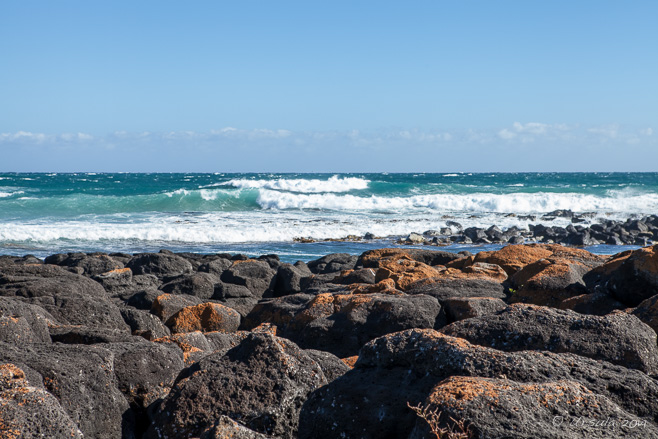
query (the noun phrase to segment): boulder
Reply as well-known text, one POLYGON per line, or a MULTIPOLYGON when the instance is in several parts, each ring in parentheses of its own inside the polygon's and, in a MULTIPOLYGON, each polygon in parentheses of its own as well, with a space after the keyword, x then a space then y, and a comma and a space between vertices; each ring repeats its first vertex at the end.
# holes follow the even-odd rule
POLYGON ((308 270, 301 269, 291 264, 284 263, 279 266, 277 270, 276 281, 274 287, 274 296, 278 297, 291 294, 295 294, 301 292, 301 282, 302 278, 310 276, 312 273, 308 270))
POLYGON ((617 312, 604 316, 581 315, 575 312, 531 305, 514 304, 496 314, 459 321, 442 328, 441 332, 451 336, 463 338, 472 343, 505 351, 544 350, 559 353, 571 353, 640 370, 648 374, 658 374, 658 347, 656 339, 656 333, 634 316, 621 312, 617 312))
POLYGON ((597 292, 595 293, 584 294, 577 296, 571 297, 564 300, 556 307, 560 309, 571 310, 583 314, 588 314, 602 316, 610 313, 616 310, 621 310, 625 308, 625 306, 606 293, 597 292))
POLYGON ((203 300, 207 300, 213 297, 215 290, 215 284, 219 283, 219 278, 213 274, 205 273, 192 273, 194 274, 182 275, 171 280, 162 286, 160 289, 166 293, 171 294, 184 294, 194 296, 203 300))
POLYGON ((658 334, 658 295, 657 295, 645 300, 638 305, 638 306, 630 312, 644 323, 650 327, 658 334))
POLYGON ((152 302, 151 313, 159 317, 163 322, 167 322, 169 318, 185 307, 192 306, 204 303, 201 299, 193 296, 185 295, 161 294, 152 302))
POLYGON ((114 439, 122 436, 123 415, 129 408, 128 403, 119 390, 114 370, 114 355, 108 350, 95 346, 54 344, 49 346, 36 344, 19 348, 0 343, 0 363, 11 363, 21 368, 25 366, 39 373, 46 390, 57 398, 61 406, 86 437, 114 439))
POLYGON ((148 340, 152 340, 170 335, 170 330, 157 316, 146 311, 132 308, 123 308, 119 310, 124 320, 129 326, 133 335, 140 336, 148 340))
POLYGON ((30 383, 21 369, 10 363, 0 364, 0 436, 4 438, 15 438, 34 439, 47 437, 54 439, 83 439, 83 434, 62 407, 57 399, 40 385, 36 386, 30 383))
POLYGON ((503 300, 490 297, 454 297, 443 300, 442 304, 445 308, 448 321, 453 322, 476 317, 481 317, 494 314, 506 308, 507 304, 503 300))
POLYGON ((566 247, 554 244, 530 244, 526 245, 509 245, 499 250, 479 253, 473 258, 473 262, 483 262, 496 264, 502 267, 509 276, 513 276, 518 271, 527 265, 534 262, 551 257, 566 259, 579 262, 584 265, 588 265, 592 268, 603 263, 605 258, 591 253, 585 250, 566 247))
POLYGON ((178 255, 167 253, 142 253, 134 256, 125 266, 131 269, 133 273, 138 275, 147 274, 152 274, 161 278, 177 276, 193 272, 193 266, 188 260, 178 255))
POLYGON ((214 275, 218 277, 227 269, 232 265, 232 261, 226 258, 218 258, 204 263, 199 266, 198 271, 208 273, 214 275))
POLYGON ((190 365, 204 357, 213 351, 213 346, 205 336, 199 331, 186 333, 174 334, 156 339, 152 342, 174 345, 181 349, 183 353, 183 360, 186 365, 190 365))
POLYGON ((439 272, 434 268, 426 264, 413 260, 408 256, 404 255, 399 257, 395 256, 386 257, 379 260, 379 268, 377 269, 375 281, 379 282, 385 279, 392 279, 395 283, 398 289, 405 291, 414 283, 422 279, 432 278, 438 276, 439 272))
POLYGON ((347 270, 343 271, 332 279, 331 282, 335 284, 345 285, 358 284, 376 284, 376 275, 374 270, 370 268, 363 268, 365 269, 347 270))
POLYGON ((367 251, 360 255, 356 263, 356 267, 373 268, 380 268, 379 261, 384 258, 393 257, 401 258, 406 256, 416 261, 431 266, 444 265, 463 256, 459 254, 450 252, 442 251, 419 249, 382 248, 367 251))
POLYGON ((225 283, 240 285, 245 286, 251 293, 253 297, 260 298, 267 294, 271 293, 274 286, 276 271, 271 268, 267 262, 254 260, 247 260, 245 261, 234 261, 231 267, 230 267, 223 272, 220 279, 225 283))
POLYGON ((613 256, 609 261, 588 273, 584 278, 589 288, 593 291, 601 291, 606 292, 625 305, 631 307, 635 307, 644 300, 658 294, 658 245, 637 250, 623 252, 613 256))
POLYGON ((527 265, 513 275, 510 281, 516 290, 509 299, 513 304, 518 302, 557 307, 562 301, 574 296, 578 296, 587 292, 583 279, 583 275, 590 271, 591 267, 578 262, 560 258, 548 258, 538 260, 527 265))
POLYGON ((240 324, 240 316, 237 311, 223 305, 215 303, 203 303, 198 305, 188 306, 183 308, 167 319, 166 324, 173 333, 191 332, 195 331, 208 332, 216 331, 223 332, 235 332, 238 328, 240 324))
MULTIPOLYGON (((353 370, 312 393, 302 408, 298 435, 299 439, 354 437, 368 439, 409 437, 419 418, 408 406, 424 404, 435 386, 447 378, 460 376, 503 379, 519 383, 542 383, 566 380, 577 382, 591 392, 606 398, 636 419, 644 421, 647 428, 642 430, 649 435, 655 431, 658 418, 658 381, 639 371, 575 355, 533 351, 505 352, 474 345, 462 339, 448 336, 429 329, 412 329, 381 337, 365 345, 353 370)), ((543 437, 543 430, 539 427, 527 437, 543 437)), ((560 410, 568 409, 560 403, 560 410)))
POLYGON ((327 382, 330 382, 341 376, 351 369, 346 363, 336 356, 328 352, 314 349, 307 349, 303 351, 319 365, 327 380, 327 382))
POLYGON ((604 439, 612 437, 637 438, 651 437, 658 433, 656 428, 638 428, 638 424, 631 427, 629 421, 637 419, 600 394, 595 394, 579 383, 567 380, 548 381, 543 383, 519 383, 504 379, 456 376, 448 378, 432 389, 419 415, 427 420, 418 419, 409 439, 420 439, 432 437, 432 430, 442 429, 453 432, 453 437, 472 437, 492 439, 537 437, 559 439, 565 438, 604 439))
POLYGON ((111 271, 116 269, 120 269, 124 268, 124 264, 103 253, 94 253, 90 254, 80 253, 70 253, 66 254, 58 254, 47 257, 44 262, 47 264, 52 264, 64 267, 78 267, 82 269, 82 274, 90 277, 111 271))
POLYGON ((132 271, 128 268, 119 268, 121 269, 116 269, 92 276, 92 279, 101 284, 106 291, 113 296, 117 296, 125 292, 125 291, 133 286, 133 276, 132 271))
POLYGON ((211 354, 185 370, 179 377, 171 392, 164 400, 154 415, 153 421, 146 438, 165 438, 197 437, 224 415, 256 432, 282 438, 292 438, 296 437, 300 409, 310 392, 326 384, 326 379, 318 364, 292 342, 264 333, 255 333, 249 335, 242 343, 225 353, 211 354))
POLYGON ((324 256, 316 260, 311 261, 306 264, 312 273, 317 274, 332 273, 352 269, 354 269, 357 262, 358 257, 344 253, 340 253, 336 254, 332 254, 324 256))
MULTIPOLYGON (((9 297, 0 297, 0 317, 10 319, 15 319, 24 321, 29 327, 29 338, 31 342, 50 343, 50 335, 48 326, 58 324, 57 320, 41 307, 22 302, 20 299, 9 297)), ((0 340, 8 342, 12 339, 20 343, 12 329, 9 329, 14 325, 9 321, 7 326, 0 326, 0 340)), ((26 343, 28 340, 23 339, 26 343)))
POLYGON ((109 300, 109 296, 98 283, 84 276, 73 274, 60 267, 52 265, 14 265, 4 268, 0 276, 0 296, 16 298, 26 303, 37 305, 44 309, 62 324, 81 325, 114 329, 127 329, 117 307, 109 300))
POLYGON ((245 320, 244 327, 248 329, 264 322, 274 323, 282 336, 290 339, 304 349, 318 349, 330 352, 339 357, 355 355, 366 342, 385 334, 409 328, 437 328, 445 325, 446 319, 438 300, 428 296, 420 295, 415 296, 374 293, 362 295, 343 294, 295 295, 282 297, 259 303, 245 320))

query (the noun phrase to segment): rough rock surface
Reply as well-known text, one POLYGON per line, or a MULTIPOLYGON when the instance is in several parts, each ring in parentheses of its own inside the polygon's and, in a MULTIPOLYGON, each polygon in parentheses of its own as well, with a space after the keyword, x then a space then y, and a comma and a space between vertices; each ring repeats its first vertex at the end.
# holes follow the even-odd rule
POLYGON ((124 268, 124 264, 108 255, 103 253, 95 253, 91 254, 81 253, 69 253, 67 254, 56 254, 48 257, 43 261, 47 264, 52 264, 64 267, 78 267, 82 269, 82 274, 90 277, 118 269, 124 268))
POLYGON ((244 261, 234 261, 232 265, 223 272, 220 279, 225 283, 240 285, 246 287, 251 293, 253 297, 260 298, 271 293, 274 286, 276 270, 272 269, 268 263, 264 261, 254 260, 248 260, 244 261))
POLYGON ((206 430, 200 435, 200 439, 267 439, 271 437, 256 432, 240 424, 226 416, 222 415, 216 423, 210 428, 206 430))
POLYGON ((633 311, 632 309, 632 314, 642 321, 644 323, 650 327, 658 334, 658 295, 657 295, 642 301, 633 311))
POLYGON ((503 300, 489 297, 467 297, 465 298, 452 298, 442 301, 445 308, 447 317, 450 322, 458 321, 474 317, 481 317, 494 314, 506 308, 507 304, 503 300))
POLYGON ((296 436, 299 412, 309 393, 328 382, 318 364, 290 341, 267 334, 250 334, 241 344, 226 353, 212 354, 199 361, 182 373, 171 392, 154 415, 154 421, 147 434, 148 438, 173 438, 198 436, 224 414, 232 419, 257 432, 283 438, 292 438, 296 436))
MULTIPOLYGON (((526 351, 509 353, 470 344, 465 340, 448 336, 435 331, 414 329, 384 336, 372 341, 363 347, 354 369, 313 393, 304 405, 300 416, 299 439, 352 437, 367 438, 395 438, 408 437, 416 424, 417 417, 406 404, 416 405, 424 403, 435 386, 443 380, 452 376, 466 376, 505 379, 520 383, 544 383, 548 381, 568 380, 577 382, 594 394, 602 395, 631 415, 649 422, 645 433, 655 432, 658 419, 658 381, 639 371, 571 354, 526 351)), ((533 437, 542 436, 538 430, 533 437)))
POLYGON ((185 294, 197 297, 204 300, 212 298, 215 290, 215 284, 219 282, 219 278, 213 274, 205 273, 193 273, 195 274, 183 275, 175 278, 162 286, 160 289, 166 293, 171 294, 185 294))
MULTIPOLYGON (((537 437, 539 431, 542 438, 561 438, 604 439, 612 437, 638 438, 655 437, 658 430, 638 424, 632 427, 629 421, 638 421, 636 417, 628 413, 602 395, 595 394, 577 382, 567 380, 549 381, 542 383, 518 383, 509 380, 474 377, 451 377, 439 383, 431 392, 424 405, 425 411, 436 411, 441 414, 438 420, 440 426, 458 432, 465 432, 467 437, 492 439, 537 437), (454 420, 464 422, 462 429, 454 420)), ((419 419, 409 439, 421 439, 433 436, 428 423, 419 419)))
POLYGON ((495 314, 455 322, 441 329, 444 334, 465 339, 472 343, 505 351, 542 350, 560 353, 572 353, 644 371, 649 374, 658 374, 658 348, 655 332, 634 316, 622 312, 618 312, 604 316, 592 316, 579 314, 575 312, 531 305, 515 304, 495 314))
POLYGON ((341 358, 356 354, 365 343, 381 335, 410 328, 430 328, 441 327, 446 323, 445 316, 439 303, 434 298, 427 296, 392 295, 375 293, 362 295, 340 294, 321 294, 314 296, 301 294, 282 297, 259 303, 245 321, 244 326, 248 329, 265 322, 275 324, 279 329, 281 335, 292 340, 304 349, 318 349, 327 351, 341 358))
POLYGON ((195 331, 208 332, 218 331, 223 332, 235 332, 240 325, 240 315, 234 310, 223 305, 214 303, 204 303, 196 305, 185 307, 172 316, 166 321, 166 325, 171 329, 172 333, 191 332, 195 331))
POLYGON ((0 364, 0 437, 10 439, 18 438, 31 439, 43 438, 62 439, 69 439, 84 438, 82 433, 61 406, 56 398, 41 387, 34 387, 26 378, 23 370, 10 363, 0 364))
POLYGON ((108 350, 95 346, 73 345, 34 345, 18 348, 5 344, 0 344, 0 363, 13 363, 22 369, 24 365, 39 373, 42 377, 45 388, 58 399, 61 406, 86 437, 114 439, 122 436, 122 416, 129 408, 128 402, 119 390, 117 380, 113 370, 114 364, 114 355, 108 350))
POLYGON ((588 286, 595 291, 603 291, 607 292, 626 306, 634 307, 644 300, 658 294, 658 245, 632 251, 631 250, 617 254, 610 260, 603 265, 589 272, 585 277, 588 286))
POLYGON ((133 273, 138 275, 147 274, 152 274, 159 277, 166 276, 173 277, 193 272, 193 267, 191 263, 183 257, 169 253, 145 253, 134 256, 125 266, 131 269, 133 273))

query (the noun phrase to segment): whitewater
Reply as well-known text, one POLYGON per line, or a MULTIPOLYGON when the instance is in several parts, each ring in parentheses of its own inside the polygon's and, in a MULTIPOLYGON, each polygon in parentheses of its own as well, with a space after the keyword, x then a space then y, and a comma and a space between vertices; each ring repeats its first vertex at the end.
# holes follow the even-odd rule
POLYGON ((524 229, 533 224, 567 226, 569 219, 543 216, 549 212, 561 209, 587 213, 590 224, 606 219, 622 219, 658 213, 658 173, 609 173, 367 174, 108 174, 87 173, 67 174, 0 174, 0 253, 44 255, 59 251, 153 251, 162 248, 195 252, 240 251, 258 254, 276 252, 293 259, 304 259, 334 251, 357 252, 370 247, 394 243, 397 238, 415 232, 441 229, 449 221, 459 222, 463 227, 496 225, 504 229, 514 226, 524 229), (354 241, 367 234, 380 240, 354 241))

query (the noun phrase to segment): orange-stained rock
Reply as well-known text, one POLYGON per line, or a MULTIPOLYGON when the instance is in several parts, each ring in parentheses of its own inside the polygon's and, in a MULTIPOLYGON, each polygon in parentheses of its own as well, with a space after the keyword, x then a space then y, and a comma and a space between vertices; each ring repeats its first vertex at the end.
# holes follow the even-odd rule
POLYGON ((151 308, 151 313, 159 317, 164 323, 172 316, 182 309, 188 306, 193 306, 204 302, 200 299, 189 295, 167 294, 160 294, 153 302, 151 308))
POLYGON ((391 294, 403 294, 402 292, 396 289, 396 284, 394 280, 390 278, 382 280, 375 284, 370 285, 368 284, 354 284, 348 285, 348 289, 350 289, 353 294, 370 294, 374 293, 391 294))
POLYGON ((463 257, 459 254, 444 251, 410 248, 406 249, 396 248, 384 248, 380 249, 376 249, 365 252, 360 256, 357 262, 357 266, 362 266, 368 268, 380 268, 380 260, 391 257, 396 258, 408 257, 419 262, 421 262, 431 266, 444 265, 452 261, 463 257))
POLYGON ((349 357, 343 358, 340 360, 348 366, 348 367, 353 368, 355 364, 358 359, 358 355, 357 355, 349 357))
POLYGON ((552 257, 557 257, 580 262, 586 265, 594 266, 599 265, 607 259, 601 256, 595 255, 585 250, 566 247, 556 244, 531 244, 527 245, 509 245, 497 251, 485 252, 481 252, 474 256, 473 262, 485 262, 500 265, 510 277, 527 265, 541 259, 552 257))
POLYGON ((261 323, 261 324, 251 330, 251 332, 263 333, 267 333, 273 336, 277 336, 277 330, 278 330, 277 326, 271 323, 261 323))
POLYGON ((405 255, 400 256, 392 256, 380 259, 379 264, 380 268, 376 272, 376 283, 385 279, 392 279, 398 289, 404 291, 413 283, 422 279, 438 276, 439 272, 434 268, 428 265, 416 261, 405 255))
MULTIPOLYGON (((572 419, 582 419, 587 416, 594 416, 598 419, 620 423, 619 436, 640 438, 642 434, 633 429, 621 427, 621 419, 625 416, 633 416, 600 394, 594 393, 578 382, 567 380, 548 381, 543 383, 519 383, 505 379, 455 376, 446 379, 433 388, 424 405, 426 411, 435 411, 440 414, 435 421, 438 425, 453 432, 454 437, 474 437, 473 432, 478 431, 485 437, 554 437, 587 438, 592 437, 590 427, 581 423, 572 423, 572 419)), ((420 420, 409 437, 413 439, 433 436, 430 425, 426 422, 420 420)))
POLYGON ((509 299, 513 304, 518 302, 557 307, 566 299, 586 293, 585 283, 583 277, 591 268, 579 262, 557 257, 552 257, 547 259, 541 259, 527 265, 513 275, 511 281, 516 290, 509 299))
POLYGON ((156 343, 167 343, 177 345, 183 352, 185 364, 189 365, 193 363, 204 356, 207 352, 212 350, 212 347, 204 335, 199 331, 185 333, 175 334, 153 340, 156 343))
POLYGON ((240 316, 238 312, 230 308, 220 304, 214 303, 203 303, 198 305, 185 307, 172 316, 166 321, 166 325, 171 329, 172 333, 181 333, 198 331, 205 332, 211 332, 215 331, 224 332, 236 332, 240 323, 240 316))

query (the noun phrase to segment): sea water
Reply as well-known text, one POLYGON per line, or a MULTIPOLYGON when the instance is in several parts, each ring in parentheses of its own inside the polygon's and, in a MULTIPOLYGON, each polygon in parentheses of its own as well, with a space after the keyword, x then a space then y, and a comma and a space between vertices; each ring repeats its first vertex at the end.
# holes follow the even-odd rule
MULTIPOLYGON (((606 219, 620 220, 658 213, 658 173, 472 173, 412 174, 210 174, 128 173, 26 174, 0 173, 0 254, 33 254, 41 257, 58 252, 80 251, 129 252, 156 251, 162 248, 203 253, 238 252, 254 255, 277 253, 286 261, 308 260, 333 252, 359 253, 371 248, 393 245, 400 236, 445 227, 447 221, 456 221, 464 227, 515 226, 527 229, 529 224, 568 225, 569 218, 541 219, 542 214, 559 209, 593 213, 590 224, 606 219), (335 241, 351 236, 363 237, 367 232, 380 239, 360 241, 335 241), (299 242, 301 238, 314 242, 299 242)), ((455 246, 444 248, 450 251, 492 249, 500 246, 455 246)), ((598 246, 591 249, 599 253, 611 253, 631 247, 598 246)))

